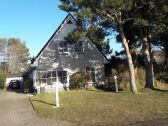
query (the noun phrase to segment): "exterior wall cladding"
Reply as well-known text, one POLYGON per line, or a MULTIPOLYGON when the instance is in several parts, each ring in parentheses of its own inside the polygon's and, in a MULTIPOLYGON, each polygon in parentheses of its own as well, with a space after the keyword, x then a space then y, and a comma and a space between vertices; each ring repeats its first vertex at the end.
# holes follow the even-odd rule
MULTIPOLYGON (((106 59, 99 51, 88 37, 84 38, 83 38, 79 41, 83 43, 83 52, 79 53, 75 52, 75 44, 73 43, 68 43, 68 52, 64 53, 60 53, 60 48, 59 44, 62 42, 65 42, 65 38, 68 34, 70 32, 74 29, 76 28, 76 22, 70 15, 63 23, 57 31, 56 33, 50 40, 46 46, 36 58, 35 62, 33 63, 36 68, 33 74, 34 85, 37 90, 41 89, 40 88, 40 87, 35 80, 37 79, 37 72, 40 71, 54 70, 55 71, 66 71, 67 73, 67 84, 69 84, 69 79, 72 74, 78 71, 86 72, 86 67, 93 67, 95 71, 95 84, 98 85, 103 85, 104 83, 105 78, 104 65, 107 61, 106 59), (69 21, 70 19, 72 23, 65 23, 69 21)), ((47 92, 52 92, 50 91, 54 90, 54 85, 50 85, 50 86, 45 85, 47 92)), ((60 88, 63 87, 62 84, 59 84, 60 88)))

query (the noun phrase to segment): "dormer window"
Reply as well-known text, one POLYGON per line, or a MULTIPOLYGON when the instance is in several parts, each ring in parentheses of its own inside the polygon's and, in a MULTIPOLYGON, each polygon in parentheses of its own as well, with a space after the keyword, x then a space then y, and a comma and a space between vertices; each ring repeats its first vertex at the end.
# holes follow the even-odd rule
POLYGON ((60 42, 59 45, 59 52, 62 53, 68 53, 69 51, 68 47, 68 43, 62 42, 60 42))
POLYGON ((78 53, 84 53, 84 51, 83 42, 79 42, 75 44, 75 52, 78 53))

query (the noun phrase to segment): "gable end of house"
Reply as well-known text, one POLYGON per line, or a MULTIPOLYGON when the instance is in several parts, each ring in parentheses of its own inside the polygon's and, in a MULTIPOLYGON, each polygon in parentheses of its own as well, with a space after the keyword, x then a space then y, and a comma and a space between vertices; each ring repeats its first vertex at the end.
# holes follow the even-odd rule
MULTIPOLYGON (((76 25, 77 23, 76 19, 72 16, 73 15, 69 13, 65 18, 57 29, 49 39, 47 42, 40 51, 34 59, 35 60, 31 63, 34 64, 34 61, 35 63, 37 59, 38 61, 38 59, 42 53, 45 49, 47 46, 48 48, 48 46, 58 33, 62 31, 61 30, 64 26, 66 24, 72 24, 76 25)), ((93 41, 90 37, 86 37, 94 47, 99 55, 103 58, 104 65, 105 64, 109 63, 108 62, 108 59, 106 57, 96 46, 93 42, 93 41)))
POLYGON ((34 59, 35 60, 31 63, 33 64, 38 58, 42 53, 46 47, 50 44, 51 40, 55 37, 53 36, 56 36, 59 31, 60 31, 64 24, 69 23, 76 24, 76 19, 71 15, 73 14, 69 13, 62 22, 56 30, 52 35, 47 42, 40 51, 34 59))

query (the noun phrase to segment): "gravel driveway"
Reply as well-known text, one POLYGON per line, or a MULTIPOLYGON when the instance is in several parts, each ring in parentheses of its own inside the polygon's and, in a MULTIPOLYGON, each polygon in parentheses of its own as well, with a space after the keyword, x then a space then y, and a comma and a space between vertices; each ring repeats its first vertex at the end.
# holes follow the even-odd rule
POLYGON ((36 113, 33 109, 30 103, 29 104, 28 96, 25 94, 13 92, 2 91, 1 93, 0 91, 0 126, 71 126, 73 125, 67 122, 61 122, 50 119, 46 119, 38 117, 36 113))

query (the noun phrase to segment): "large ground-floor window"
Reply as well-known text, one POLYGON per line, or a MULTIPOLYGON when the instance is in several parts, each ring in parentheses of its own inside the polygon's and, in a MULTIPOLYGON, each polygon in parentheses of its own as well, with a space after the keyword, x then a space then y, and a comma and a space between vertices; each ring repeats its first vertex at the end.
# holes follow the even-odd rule
POLYGON ((36 75, 35 79, 36 81, 36 85, 39 86, 42 84, 47 85, 53 85, 54 82, 56 82, 56 77, 57 79, 56 75, 56 71, 55 70, 51 70, 49 71, 36 71, 36 75))
POLYGON ((58 75, 58 81, 62 83, 67 83, 67 71, 62 71, 51 70, 47 71, 36 71, 36 78, 35 76, 36 85, 39 86, 43 84, 46 85, 53 85, 53 83, 57 81, 57 73, 58 75))

